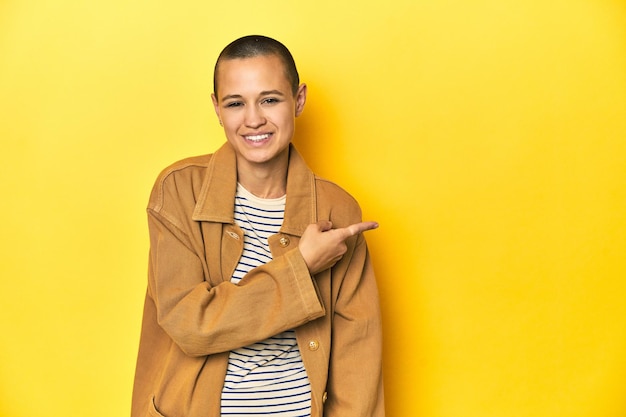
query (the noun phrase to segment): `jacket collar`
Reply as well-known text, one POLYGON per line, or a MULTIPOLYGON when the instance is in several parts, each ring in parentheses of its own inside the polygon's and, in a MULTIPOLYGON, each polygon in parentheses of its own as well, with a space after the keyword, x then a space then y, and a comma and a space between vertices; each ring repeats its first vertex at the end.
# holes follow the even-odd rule
MULTIPOLYGON (((227 142, 215 152, 208 164, 205 178, 192 216, 192 220, 234 224, 234 204, 237 182, 236 155, 231 145, 227 142)), ((280 232, 301 236, 307 226, 311 223, 317 223, 315 179, 314 175, 294 146, 290 143, 287 182, 287 194, 284 220, 280 232)))

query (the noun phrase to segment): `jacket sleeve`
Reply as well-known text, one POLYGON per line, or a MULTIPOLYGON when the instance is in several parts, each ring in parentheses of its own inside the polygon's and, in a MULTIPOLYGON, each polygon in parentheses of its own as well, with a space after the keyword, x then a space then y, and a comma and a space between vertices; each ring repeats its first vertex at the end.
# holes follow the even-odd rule
POLYGON ((259 341, 322 316, 326 313, 318 296, 317 290, 299 250, 294 249, 266 264, 250 271, 238 285, 226 282, 213 286, 205 279, 204 255, 193 243, 189 235, 157 212, 149 209, 150 254, 148 295, 155 301, 158 323, 184 353, 191 356, 200 356, 223 352, 259 341))
POLYGON ((333 322, 332 350, 329 368, 328 397, 325 406, 324 417, 385 417, 382 369, 382 335, 380 311, 377 286, 366 243, 362 235, 359 235, 351 258, 342 281, 332 318, 333 322))

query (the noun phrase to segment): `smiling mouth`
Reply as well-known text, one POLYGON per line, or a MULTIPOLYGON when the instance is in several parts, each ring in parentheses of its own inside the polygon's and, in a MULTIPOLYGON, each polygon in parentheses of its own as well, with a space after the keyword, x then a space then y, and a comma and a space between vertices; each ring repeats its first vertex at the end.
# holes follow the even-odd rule
POLYGON ((259 142, 263 141, 267 139, 272 135, 268 133, 267 134, 251 135, 244 136, 245 139, 252 142, 259 142))

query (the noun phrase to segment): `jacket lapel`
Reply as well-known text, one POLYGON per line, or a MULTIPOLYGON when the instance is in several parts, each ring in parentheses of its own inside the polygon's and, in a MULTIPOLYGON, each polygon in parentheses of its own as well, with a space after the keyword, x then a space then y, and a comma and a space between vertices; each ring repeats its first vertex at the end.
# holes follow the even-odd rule
MULTIPOLYGON (((201 222, 205 244, 205 254, 209 271, 209 279, 213 285, 230 279, 229 272, 235 268, 243 249, 243 234, 234 221, 234 205, 237 182, 236 154, 228 141, 214 153, 208 164, 205 178, 191 219, 201 222)), ((287 182, 287 195, 284 220, 280 232, 300 237, 308 225, 317 221, 315 177, 293 145, 290 145, 290 151, 287 182)))

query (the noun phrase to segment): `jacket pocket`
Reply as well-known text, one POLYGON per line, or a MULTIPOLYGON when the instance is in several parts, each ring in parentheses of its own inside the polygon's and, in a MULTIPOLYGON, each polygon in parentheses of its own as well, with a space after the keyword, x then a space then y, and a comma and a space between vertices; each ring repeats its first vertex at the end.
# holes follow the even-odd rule
POLYGON ((158 411, 155 404, 155 398, 153 395, 152 397, 149 404, 148 416, 153 417, 166 417, 158 411))

